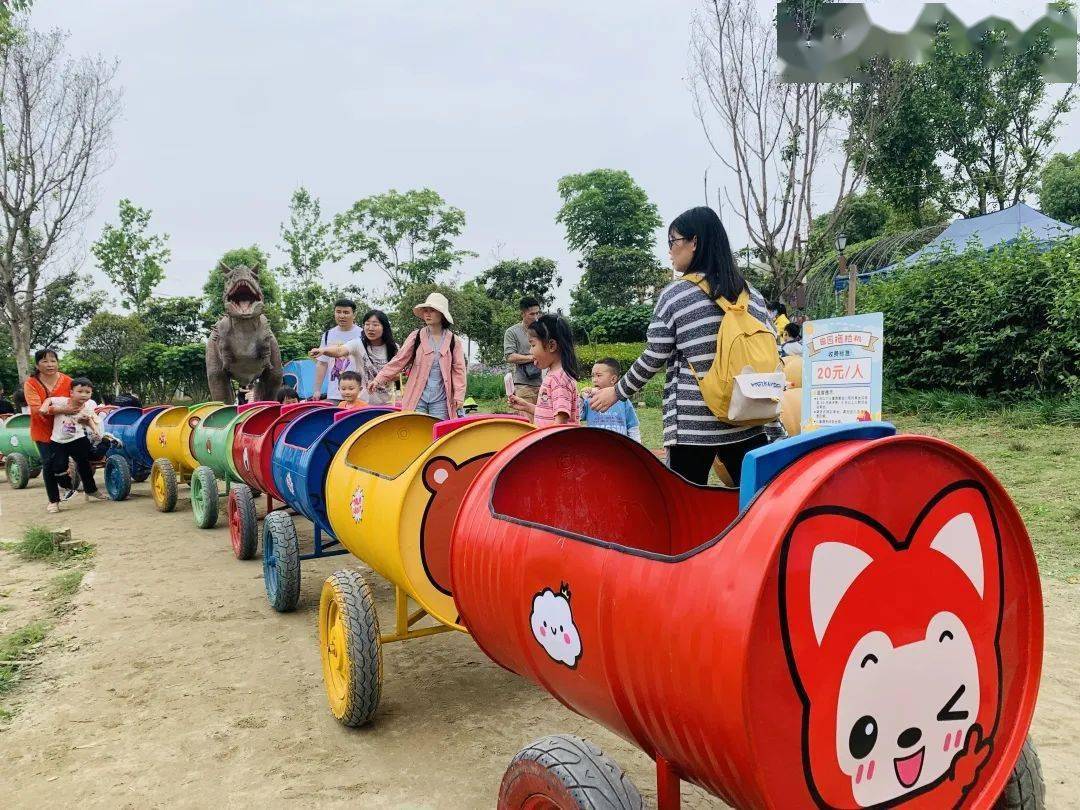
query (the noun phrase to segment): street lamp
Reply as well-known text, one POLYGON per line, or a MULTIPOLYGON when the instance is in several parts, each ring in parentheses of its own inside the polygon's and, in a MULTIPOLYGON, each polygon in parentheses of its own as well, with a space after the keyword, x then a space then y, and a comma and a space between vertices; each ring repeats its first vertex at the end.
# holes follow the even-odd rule
POLYGON ((841 275, 847 273, 848 277, 848 291, 847 299, 846 314, 850 316, 855 314, 855 295, 857 279, 857 271, 855 265, 848 266, 847 258, 844 252, 847 244, 847 235, 842 231, 836 234, 835 243, 838 255, 839 272, 841 275))

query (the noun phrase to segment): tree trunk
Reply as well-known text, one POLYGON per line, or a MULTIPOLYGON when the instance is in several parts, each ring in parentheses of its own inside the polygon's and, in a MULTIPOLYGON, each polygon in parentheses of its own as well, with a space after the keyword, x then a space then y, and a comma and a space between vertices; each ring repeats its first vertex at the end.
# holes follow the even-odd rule
POLYGON ((10 333, 15 360, 20 383, 24 381, 29 375, 29 330, 21 327, 17 324, 11 324, 10 333))

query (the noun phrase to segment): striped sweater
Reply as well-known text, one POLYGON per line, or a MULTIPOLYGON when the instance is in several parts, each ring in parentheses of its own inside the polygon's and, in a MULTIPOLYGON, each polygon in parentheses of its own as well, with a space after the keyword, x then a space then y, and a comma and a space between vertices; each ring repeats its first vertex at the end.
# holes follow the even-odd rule
MULTIPOLYGON (((716 356, 716 338, 723 315, 722 309, 697 285, 685 280, 676 280, 663 289, 659 295, 647 333, 647 347, 616 386, 619 398, 627 399, 644 387, 651 377, 667 365, 663 404, 663 445, 720 445, 748 439, 765 432, 763 427, 742 427, 727 425, 717 420, 706 404, 687 360, 704 376, 716 356)), ((773 331, 763 296, 751 286, 749 312, 773 331)))

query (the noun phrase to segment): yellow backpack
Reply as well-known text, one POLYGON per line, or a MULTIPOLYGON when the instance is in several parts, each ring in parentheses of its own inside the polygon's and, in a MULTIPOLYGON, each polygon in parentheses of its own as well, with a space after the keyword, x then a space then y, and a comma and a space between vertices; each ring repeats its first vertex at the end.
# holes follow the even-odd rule
MULTIPOLYGON (((734 304, 722 297, 715 300, 724 313, 717 335, 717 349, 714 361, 704 377, 699 376, 696 369, 690 364, 706 404, 718 419, 728 424, 740 426, 762 425, 776 420, 779 416, 785 381, 781 363, 775 335, 748 311, 750 296, 745 289, 734 304)), ((698 273, 683 277, 709 294, 708 283, 698 273)))

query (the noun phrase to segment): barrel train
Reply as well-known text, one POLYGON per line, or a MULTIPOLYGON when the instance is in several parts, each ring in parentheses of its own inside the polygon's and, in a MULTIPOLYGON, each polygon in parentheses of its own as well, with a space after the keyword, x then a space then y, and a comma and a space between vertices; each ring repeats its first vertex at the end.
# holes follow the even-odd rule
MULTIPOLYGON (((659 807, 678 807, 680 781, 690 781, 735 807, 1029 808, 1043 806, 1038 758, 1027 737, 1041 673, 1043 630, 1040 579, 1027 531, 1005 489, 979 461, 942 440, 896 433, 886 422, 827 428, 752 451, 737 488, 697 487, 671 472, 640 444, 610 432, 578 427, 538 429, 514 417, 477 416, 445 421, 384 406, 342 412, 315 404, 258 403, 238 409, 213 403, 185 409, 116 409, 105 420, 123 444, 114 452, 150 478, 158 509, 174 509, 178 484, 190 480, 198 525, 215 525, 219 479, 225 483, 233 551, 243 560, 257 553, 256 498, 268 497, 262 535, 264 580, 269 602, 280 611, 298 606, 301 560, 349 552, 390 582, 396 593, 392 630, 383 631, 365 575, 350 567, 333 573, 322 586, 318 616, 319 646, 330 711, 345 725, 363 725, 376 715, 381 694, 383 644, 450 631, 467 632, 494 662, 536 683, 567 706, 637 745, 655 761, 659 807), (293 515, 312 521, 315 550, 301 554, 293 515)), ((641 796, 615 763, 584 740, 557 734, 529 744, 513 759, 500 788, 499 807, 640 807, 641 796)), ((18 422, 0 432, 0 441, 21 449, 18 422)))

